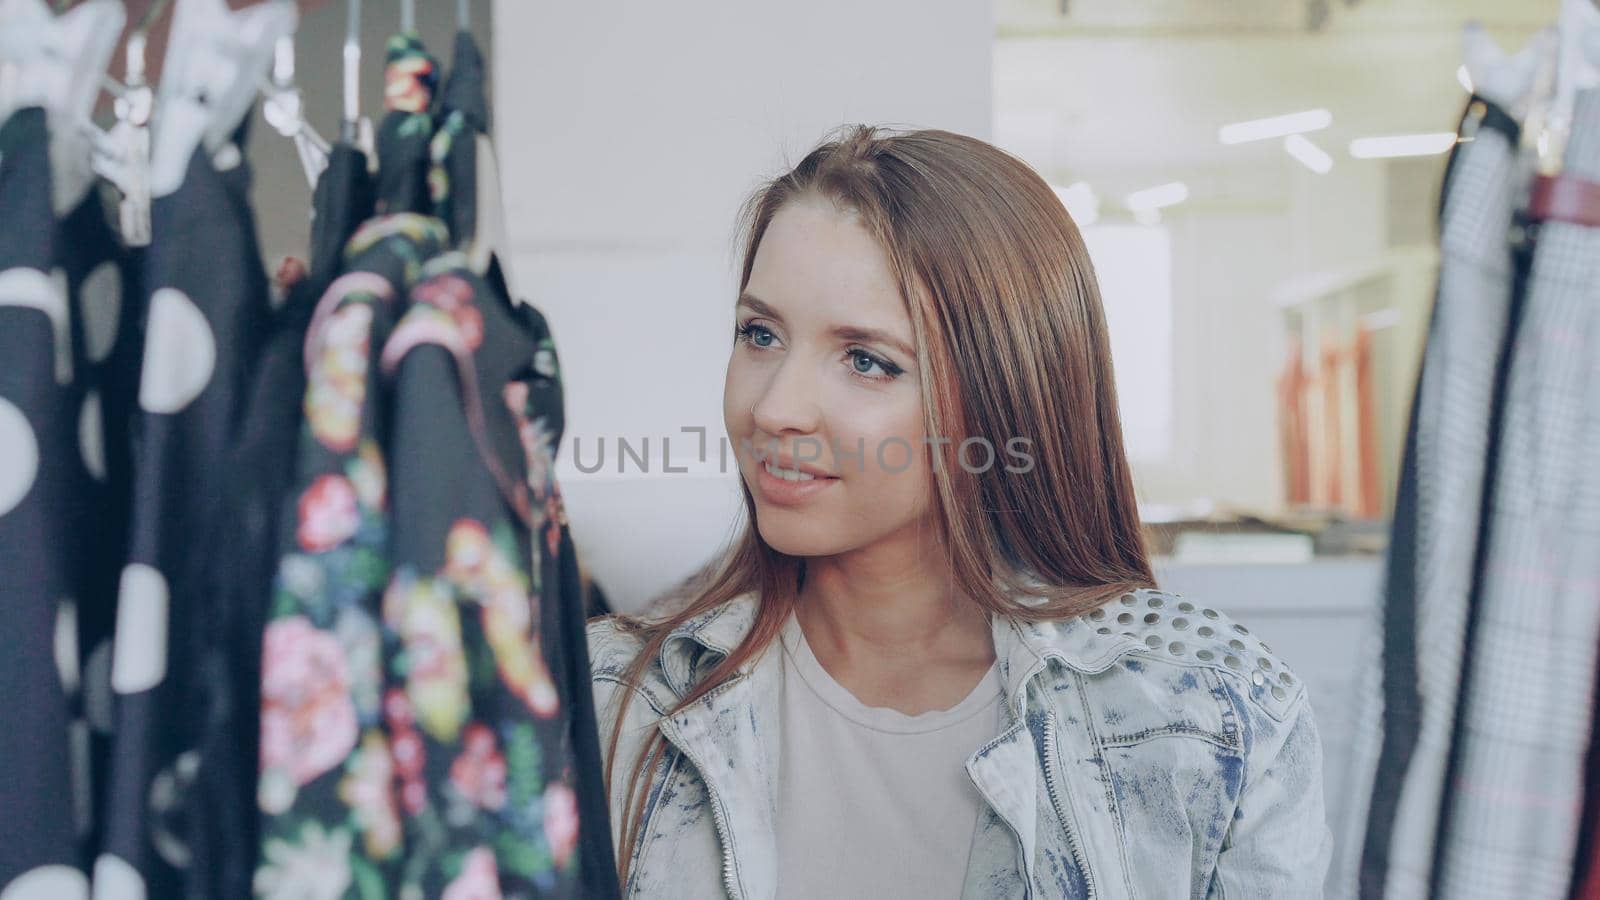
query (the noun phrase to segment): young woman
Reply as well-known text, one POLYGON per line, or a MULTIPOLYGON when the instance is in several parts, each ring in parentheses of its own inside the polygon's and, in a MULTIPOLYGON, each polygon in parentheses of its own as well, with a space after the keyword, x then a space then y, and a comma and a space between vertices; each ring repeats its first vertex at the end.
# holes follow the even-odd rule
POLYGON ((588 629, 620 879, 626 897, 681 898, 1296 898, 1319 896, 1332 842, 1323 811, 1320 743, 1303 686, 1264 643, 1214 609, 1156 590, 1144 547, 1120 427, 1102 306, 1082 237, 1051 188, 1022 162, 979 140, 941 131, 898 133, 857 126, 820 146, 749 201, 736 327, 725 383, 724 420, 739 465, 749 525, 727 554, 703 571, 667 616, 599 618, 588 629))

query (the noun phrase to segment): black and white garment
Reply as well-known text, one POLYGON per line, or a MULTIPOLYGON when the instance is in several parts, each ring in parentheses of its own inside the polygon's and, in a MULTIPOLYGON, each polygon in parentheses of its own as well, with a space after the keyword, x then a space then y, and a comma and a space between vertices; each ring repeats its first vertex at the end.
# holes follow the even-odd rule
MULTIPOLYGON (((1569 893, 1585 788, 1584 773, 1593 716, 1593 686, 1600 627, 1600 469, 1594 464, 1600 440, 1600 392, 1594 389, 1600 356, 1600 228, 1552 220, 1538 224, 1532 260, 1509 358, 1503 411, 1483 521, 1486 538, 1479 567, 1467 666, 1443 813, 1435 890, 1451 898, 1566 898, 1569 893)), ((1600 88, 1578 92, 1562 174, 1600 183, 1600 88)))
POLYGON ((1522 183, 1518 174, 1516 122, 1490 99, 1471 97, 1459 130, 1476 138, 1457 145, 1450 158, 1440 221, 1440 272, 1403 461, 1391 531, 1383 613, 1382 736, 1363 847, 1348 848, 1361 853, 1361 897, 1426 897, 1432 873, 1440 806, 1458 706, 1460 678, 1467 660, 1466 637, 1488 457, 1502 366, 1512 325, 1514 260, 1508 237, 1522 183))
POLYGON ((228 476, 223 460, 239 422, 253 365, 271 311, 248 201, 249 172, 235 142, 218 154, 234 164, 219 172, 204 149, 194 152, 178 189, 152 201, 152 242, 146 251, 143 279, 148 292, 136 424, 130 552, 121 572, 111 679, 115 697, 113 752, 105 815, 106 836, 93 870, 96 896, 184 897, 188 878, 204 884, 191 835, 204 794, 194 789, 200 768, 199 746, 212 712, 204 682, 227 674, 205 670, 207 642, 216 631, 214 603, 204 590, 207 555, 228 533, 218 516, 228 476))
POLYGON ((137 335, 126 323, 136 316, 130 258, 107 223, 98 194, 92 190, 58 221, 54 215, 47 115, 39 108, 15 111, 0 131, 0 292, 0 472, 0 690, 17 701, 0 738, 0 896, 87 897, 86 867, 98 838, 97 806, 110 729, 109 666, 117 572, 126 543, 127 412, 137 384, 137 335))

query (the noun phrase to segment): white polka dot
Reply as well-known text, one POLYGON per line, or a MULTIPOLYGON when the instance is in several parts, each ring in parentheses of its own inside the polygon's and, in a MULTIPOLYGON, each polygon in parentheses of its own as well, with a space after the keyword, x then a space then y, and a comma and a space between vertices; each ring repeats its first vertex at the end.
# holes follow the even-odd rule
POLYGON ((151 566, 135 563, 124 568, 120 584, 112 661, 111 685, 116 692, 126 694, 147 691, 161 682, 165 675, 169 592, 167 583, 161 573, 151 566))
POLYGON ((57 268, 48 276, 41 270, 17 267, 0 272, 0 307, 15 306, 38 309, 50 319, 55 346, 54 362, 56 381, 61 384, 70 383, 72 371, 70 321, 66 299, 66 279, 63 271, 57 268))
POLYGON ((122 285, 120 271, 114 263, 107 261, 93 269, 80 286, 81 306, 83 313, 86 352, 90 360, 97 363, 103 361, 110 354, 117 336, 122 297, 122 285))
POLYGON ((205 389, 212 375, 215 364, 216 346, 211 330, 203 314, 183 292, 173 288, 160 288, 152 294, 138 403, 144 410, 154 413, 170 414, 181 411, 205 389))
POLYGON ((236 143, 230 142, 221 147, 214 155, 212 161, 214 169, 219 172, 227 171, 237 167, 242 161, 242 155, 240 149, 236 143))
POLYGON ((101 733, 110 733, 113 728, 113 715, 114 703, 110 687, 111 671, 112 643, 109 638, 101 641, 89 655, 82 672, 82 685, 85 714, 92 728, 101 733))
POLYGON ((80 451, 86 468, 95 479, 103 481, 107 478, 104 432, 101 401, 98 392, 90 390, 86 395, 80 411, 78 426, 80 451))
POLYGON ((39 450, 33 430, 23 413, 13 404, 0 397, 0 515, 4 515, 13 509, 26 497, 35 481, 39 462, 39 450))
POLYGON ((70 597, 62 600, 58 606, 54 639, 54 656, 63 688, 68 697, 77 693, 80 685, 80 663, 78 649, 78 620, 75 602, 70 597))
POLYGON ((0 900, 86 900, 89 895, 89 883, 84 873, 76 868, 57 864, 34 868, 14 879, 0 891, 0 900))
POLYGON ((94 900, 145 900, 147 892, 143 879, 134 867, 122 859, 112 854, 102 854, 96 861, 93 874, 94 900))

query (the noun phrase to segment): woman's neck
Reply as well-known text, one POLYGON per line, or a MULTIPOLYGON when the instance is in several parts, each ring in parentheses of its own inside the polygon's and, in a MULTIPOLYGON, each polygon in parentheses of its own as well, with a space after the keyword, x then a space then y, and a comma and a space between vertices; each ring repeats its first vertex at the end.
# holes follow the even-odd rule
MULTIPOLYGON (((868 695, 903 696, 908 686, 932 676, 949 675, 967 686, 995 660, 989 614, 956 588, 951 575, 923 566, 831 557, 808 559, 805 583, 797 598, 796 615, 814 654, 831 675, 869 702, 868 695)), ((935 688, 935 704, 952 691, 935 688)), ((937 685, 943 678, 933 677, 929 684, 937 685)))

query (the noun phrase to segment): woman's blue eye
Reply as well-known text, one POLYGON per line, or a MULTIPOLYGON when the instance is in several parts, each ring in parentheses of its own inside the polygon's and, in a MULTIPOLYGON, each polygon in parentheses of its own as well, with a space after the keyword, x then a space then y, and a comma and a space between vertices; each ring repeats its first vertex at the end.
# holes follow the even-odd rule
POLYGON ((761 348, 769 347, 771 343, 764 343, 757 340, 757 336, 764 336, 768 338, 774 337, 770 331, 762 326, 751 323, 747 323, 736 327, 736 341, 744 341, 761 348))
POLYGON ((853 372, 859 376, 872 380, 881 381, 889 380, 899 376, 904 371, 893 364, 878 358, 865 351, 857 349, 849 351, 853 362, 853 372), (878 367, 882 374, 872 374, 873 367, 878 367), (865 367, 861 366, 864 361, 865 367))

